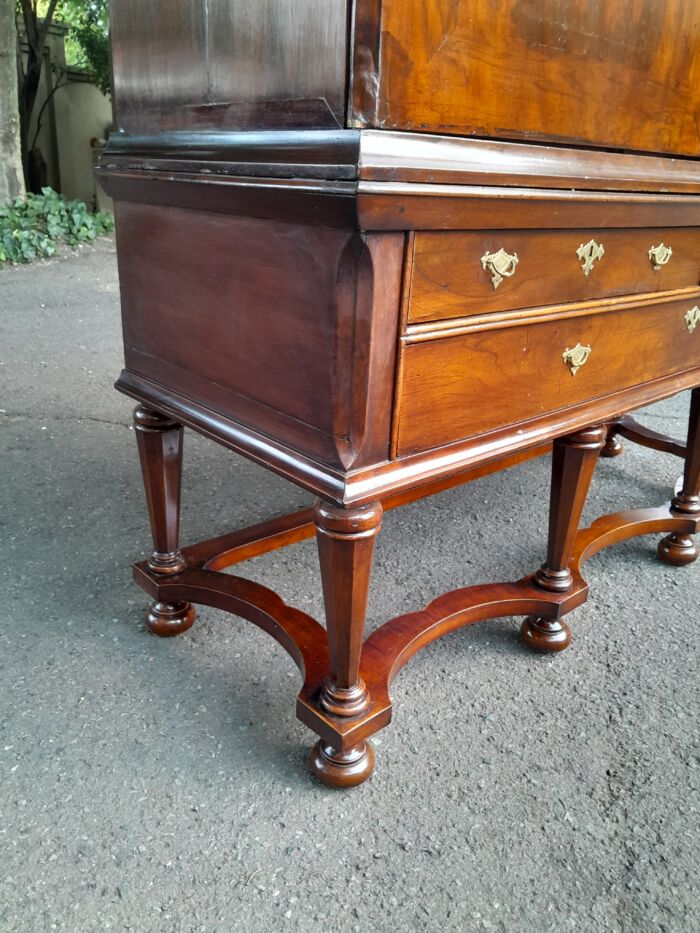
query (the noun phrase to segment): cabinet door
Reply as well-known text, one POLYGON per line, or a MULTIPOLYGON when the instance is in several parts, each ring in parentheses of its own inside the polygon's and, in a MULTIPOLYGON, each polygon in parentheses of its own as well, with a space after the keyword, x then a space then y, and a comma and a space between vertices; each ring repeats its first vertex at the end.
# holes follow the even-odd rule
POLYGON ((358 0, 353 92, 353 123, 392 129, 585 144, 642 151, 700 155, 700 73, 698 69, 700 38, 700 0, 381 0, 358 0))

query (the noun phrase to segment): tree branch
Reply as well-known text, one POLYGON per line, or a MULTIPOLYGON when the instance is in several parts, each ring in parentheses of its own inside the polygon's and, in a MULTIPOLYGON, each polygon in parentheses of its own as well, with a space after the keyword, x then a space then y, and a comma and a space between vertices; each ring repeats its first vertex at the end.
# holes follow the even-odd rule
POLYGON ((36 128, 32 143, 28 150, 31 151, 36 145, 42 126, 42 118, 47 106, 57 91, 61 88, 66 86, 69 82, 67 76, 61 84, 59 76, 59 81, 54 85, 50 93, 48 94, 41 107, 36 122, 36 128))
POLYGON ((50 0, 50 2, 43 20, 42 28, 38 32, 39 45, 42 52, 45 40, 52 23, 53 17, 59 0, 50 0))

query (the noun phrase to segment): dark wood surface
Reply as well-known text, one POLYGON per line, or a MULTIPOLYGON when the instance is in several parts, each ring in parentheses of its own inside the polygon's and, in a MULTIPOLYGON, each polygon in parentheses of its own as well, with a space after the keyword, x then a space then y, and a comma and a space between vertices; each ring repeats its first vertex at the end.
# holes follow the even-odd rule
MULTIPOLYGON (((139 405, 134 411, 134 426, 138 447, 154 548, 148 562, 149 571, 161 576, 169 576, 185 570, 186 562, 179 548, 179 528, 183 441, 183 427, 171 419, 139 405)), ((151 607, 146 619, 149 630, 155 634, 168 637, 179 634, 191 627, 195 617, 194 608, 187 602, 168 603, 158 600, 151 607)))
POLYGON ((492 430, 486 434, 401 458, 389 460, 345 473, 325 466, 298 452, 221 416, 183 396, 124 371, 116 383, 118 389, 133 398, 174 417, 180 422, 317 495, 340 504, 359 505, 395 494, 401 496, 417 486, 447 481, 461 474, 471 474, 472 470, 490 469, 492 465, 521 455, 557 437, 590 424, 613 420, 628 412, 700 384, 700 366, 686 372, 673 374, 581 404, 572 409, 553 411, 532 419, 516 431, 509 426, 492 430))
POLYGON ((264 126, 343 126, 345 106, 347 21, 346 0, 294 0, 293 11, 286 0, 270 0, 252 4, 247 0, 111 0, 112 55, 118 127, 131 133, 186 129, 239 129, 264 126))
MULTIPOLYGON (((616 420, 611 427, 610 432, 616 439, 620 436, 647 447, 683 458, 686 452, 686 445, 675 439, 669 437, 640 424, 636 419, 628 415, 616 420)), ((615 455, 621 453, 622 449, 616 450, 615 455)))
MULTIPOLYGON (((492 0, 486 4, 447 0, 382 0, 379 24, 382 40, 370 82, 367 66, 357 71, 357 81, 374 92, 360 96, 352 121, 356 125, 508 139, 547 140, 612 148, 700 155, 698 127, 700 88, 694 78, 700 65, 700 7, 695 0, 611 0, 547 3, 534 0, 492 0)), ((367 20, 376 23, 377 0, 367 0, 367 20)))
MULTIPOLYGON (((258 176, 266 178, 345 180, 358 178, 360 131, 339 128, 321 130, 315 129, 227 131, 187 130, 138 134, 116 133, 111 135, 101 162, 104 171, 141 171, 186 174, 199 172, 221 176, 258 176)), ((673 176, 678 186, 673 190, 685 190, 692 181, 691 174, 681 166, 674 166, 673 176)), ((653 160, 658 166, 661 171, 664 160, 653 160)))

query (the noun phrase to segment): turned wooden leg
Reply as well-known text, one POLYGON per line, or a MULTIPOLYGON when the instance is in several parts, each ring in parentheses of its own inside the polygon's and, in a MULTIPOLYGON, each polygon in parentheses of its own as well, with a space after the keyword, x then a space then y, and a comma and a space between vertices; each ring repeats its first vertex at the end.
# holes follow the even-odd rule
MULTIPOLYGON (((134 422, 151 527, 154 548, 148 562, 149 568, 155 573, 167 576, 184 570, 185 562, 178 546, 183 434, 182 426, 166 416, 139 405, 134 412, 134 422)), ((160 636, 174 636, 190 628, 195 618, 194 608, 188 603, 171 604, 157 601, 149 608, 146 623, 150 631, 160 636)))
MULTIPOLYGON (((680 514, 697 516, 700 512, 700 386, 692 391, 683 482, 681 490, 672 500, 671 505, 672 511, 680 514)), ((698 550, 691 535, 670 534, 659 542, 658 551, 660 559, 666 563, 675 566, 683 566, 694 562, 698 556, 698 550)))
MULTIPOLYGON (((358 716, 368 709, 370 700, 367 688, 359 674, 365 615, 374 539, 380 528, 382 515, 382 505, 377 503, 355 508, 342 508, 321 502, 315 508, 315 522, 324 598, 330 665, 329 677, 322 688, 318 702, 326 712, 336 717, 347 718, 358 716)), ((314 776, 330 786, 339 787, 353 786, 367 779, 373 770, 374 755, 369 743, 363 742, 342 752, 320 741, 312 750, 311 769, 314 776)))
POLYGON ((605 442, 600 451, 600 457, 613 458, 619 455, 623 452, 624 446, 617 435, 617 423, 608 425, 605 442))
MULTIPOLYGON (((553 451, 547 559, 535 576, 536 585, 553 592, 566 592, 572 585, 572 577, 568 566, 572 548, 596 462, 606 437, 606 430, 600 426, 585 429, 555 441, 553 451)), ((571 643, 570 627, 562 620, 527 617, 521 626, 521 639, 535 650, 551 652, 564 650, 571 643)))

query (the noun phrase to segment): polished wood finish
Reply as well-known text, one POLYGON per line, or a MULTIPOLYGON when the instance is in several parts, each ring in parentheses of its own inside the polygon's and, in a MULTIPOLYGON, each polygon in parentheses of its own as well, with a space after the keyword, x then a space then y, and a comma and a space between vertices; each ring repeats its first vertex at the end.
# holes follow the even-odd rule
POLYGON ((481 186, 502 185, 531 188, 606 191, 698 193, 700 189, 700 164, 693 160, 556 146, 532 145, 495 140, 366 129, 359 131, 359 179, 366 181, 481 186))
MULTIPOLYGON (((681 488, 673 498, 671 504, 671 511, 685 515, 700 516, 700 388, 695 388, 691 395, 691 403, 683 480, 681 488)), ((698 548, 690 535, 672 534, 661 540, 658 549, 659 557, 666 563, 676 566, 684 566, 695 561, 698 556, 698 548)))
POLYGON ((673 194, 643 194, 610 191, 564 190, 541 188, 360 181, 357 186, 357 213, 359 226, 366 230, 395 230, 399 229, 432 230, 550 229, 597 228, 603 230, 627 227, 686 227, 700 225, 700 206, 696 197, 673 194))
POLYGON ((369 778, 374 768, 375 760, 373 748, 369 742, 363 741, 345 751, 337 751, 331 746, 319 740, 312 748, 310 763, 310 769, 313 776, 327 786, 340 789, 345 789, 359 785, 369 778))
MULTIPOLYGON (((538 585, 532 575, 513 582, 481 584, 451 591, 436 598, 424 609, 390 619, 373 632, 363 643, 359 676, 367 686, 371 703, 362 715, 348 718, 330 715, 316 702, 330 669, 324 627, 303 612, 285 604, 275 593, 258 583, 229 574, 207 570, 193 558, 181 574, 165 576, 154 573, 145 562, 134 566, 135 579, 149 595, 171 603, 188 600, 221 609, 250 621, 275 638, 296 663, 304 679, 297 702, 297 716, 322 737, 312 753, 312 773, 332 786, 351 786, 370 776, 373 754, 370 747, 363 748, 362 743, 390 722, 392 706, 388 687, 401 669, 420 649, 456 629, 485 619, 533 614, 542 619, 559 620, 585 601, 588 588, 581 574, 582 564, 602 549, 637 535, 670 531, 677 534, 691 534, 700 530, 700 516, 683 516, 665 507, 624 511, 603 516, 575 535, 570 562, 572 585, 566 592, 547 591, 538 585)), ((216 549, 216 540, 199 545, 206 554, 216 549)))
MULTIPOLYGON (((183 430, 181 425, 153 410, 138 405, 134 412, 134 428, 137 440, 154 548, 148 561, 150 571, 162 576, 180 573, 187 566, 179 546, 179 522, 181 487, 183 430)), ((174 636, 190 628, 196 616, 193 607, 186 602, 168 603, 158 600, 150 608, 147 617, 147 625, 151 632, 160 636, 174 636)))
POLYGON ((265 0, 264 4, 252 4, 245 0, 111 0, 111 24, 114 84, 119 129, 131 133, 185 129, 241 129, 283 125, 338 126, 344 123, 346 70, 345 61, 347 21, 346 0, 294 0, 293 16, 287 0, 265 0))
MULTIPOLYGON (((693 79, 700 64, 700 17, 696 0, 620 0, 594 3, 564 2, 553 4, 500 0, 484 3, 463 3, 447 0, 383 0, 377 28, 383 38, 371 74, 368 61, 356 77, 372 94, 353 115, 353 125, 510 139, 539 140, 700 156, 698 125, 700 91, 693 79)), ((370 15, 376 19, 377 0, 367 0, 370 15)))
POLYGON ((600 451, 600 456, 607 459, 611 459, 618 456, 623 453, 624 447, 616 433, 616 424, 608 426, 605 442, 600 451))
POLYGON ((677 565, 696 558, 692 536, 700 526, 700 311, 700 123, 695 73, 700 33, 700 2, 635 0, 541 3, 518 0, 354 0, 192 0, 112 0, 116 124, 97 174, 115 201, 125 357, 117 388, 137 401, 136 428, 154 542, 151 559, 135 565, 135 579, 154 601, 146 625, 159 635, 185 631, 199 602, 246 619, 277 639, 303 672, 296 716, 319 737, 310 757, 312 774, 330 787, 353 787, 371 775, 375 756, 368 739, 391 720, 390 682, 413 654, 448 631, 488 618, 523 616, 522 638, 536 650, 561 651, 570 641, 569 613, 586 602, 582 563, 600 549, 638 534, 667 533, 658 553, 677 565), (457 588, 363 636, 373 547, 383 511, 542 454, 554 444, 548 544, 545 565, 522 579, 457 588), (315 507, 179 549, 178 531, 183 425, 281 475, 318 498, 315 507), (576 531, 595 462, 621 451, 619 437, 686 458, 684 478, 669 506, 615 513, 576 531), (327 626, 283 602, 276 593, 225 569, 316 534, 327 626), (634 423, 628 412, 685 389, 694 389, 686 446, 634 423), (515 273, 498 282, 484 257, 501 249, 519 257, 515 273), (604 247, 589 270, 578 250, 590 240, 604 247), (663 243, 674 251, 651 262, 649 250, 663 243))
POLYGON ((413 241, 413 267, 408 318, 409 323, 425 322, 495 311, 504 311, 621 295, 697 287, 700 283, 700 229, 663 229, 609 230, 603 233, 595 229, 538 233, 528 231, 498 230, 476 233, 417 233, 413 241), (501 248, 519 258, 513 275, 505 278, 494 289, 491 272, 480 262, 483 256, 497 253, 501 248), (606 252, 586 276, 576 249, 592 240, 599 242, 606 252), (649 249, 662 243, 674 250, 667 264, 656 270, 649 258, 649 249))
POLYGON ((314 514, 324 597, 330 665, 330 672, 319 698, 320 705, 331 715, 342 717, 354 717, 365 711, 370 701, 366 686, 359 676, 359 666, 374 539, 381 526, 382 509, 379 503, 351 509, 343 509, 319 503, 314 514))
MULTIPOLYGON (((609 425, 608 436, 605 447, 611 445, 615 456, 622 452, 623 444, 617 443, 618 435, 626 438, 642 446, 684 458, 686 454, 686 445, 668 436, 652 430, 642 425, 631 416, 626 415, 609 425)), ((611 456, 611 454, 606 454, 604 449, 600 455, 611 456)))
POLYGON ((553 452, 548 548, 546 563, 536 572, 535 581, 545 589, 558 592, 569 590, 572 582, 571 573, 568 567, 574 539, 578 526, 598 455, 607 435, 603 428, 595 427, 556 440, 553 452))
MULTIPOLYGON (((566 592, 573 587, 573 576, 569 566, 576 534, 597 459, 607 436, 607 430, 597 426, 560 439, 555 442, 553 454, 547 559, 534 575, 534 582, 543 589, 553 592, 566 592)), ((541 652, 557 652, 565 649, 571 643, 570 627, 563 620, 530 616, 523 621, 520 638, 529 646, 541 652)))
POLYGON ((124 203, 117 205, 117 239, 120 267, 129 271, 121 278, 126 370, 200 402, 212 411, 233 419, 337 469, 347 469, 387 457, 391 412, 379 401, 392 394, 399 284, 403 259, 403 235, 380 238, 323 228, 124 203), (334 365, 338 355, 353 360, 353 365, 340 370, 334 365), (358 331, 364 336, 362 350, 355 350, 358 331))
POLYGON ((401 458, 389 460, 343 474, 235 422, 217 415, 207 408, 134 374, 123 372, 115 385, 120 391, 170 415, 183 424, 260 464, 318 496, 346 505, 360 505, 417 487, 446 480, 461 474, 472 476, 472 470, 490 469, 493 464, 519 456, 573 430, 620 416, 626 411, 647 405, 700 383, 700 367, 691 370, 673 374, 584 403, 575 408, 548 412, 531 420, 515 432, 508 426, 492 430, 486 434, 401 458))
POLYGON ((688 332, 684 314, 700 300, 700 290, 695 289, 680 301, 669 300, 664 296, 650 296, 562 311, 551 320, 535 311, 510 320, 511 325, 444 338, 440 331, 416 344, 405 340, 401 353, 400 376, 397 391, 397 456, 401 456, 485 432, 494 427, 526 421, 548 411, 572 407, 606 395, 613 388, 630 387, 675 371, 689 369, 697 363, 700 346, 688 332), (563 359, 564 351, 579 344, 591 347, 590 358, 574 375, 563 359))
POLYGON ((668 453, 678 457, 684 458, 686 454, 686 444, 668 436, 652 430, 640 424, 632 416, 626 415, 616 422, 615 429, 617 434, 638 444, 658 451, 668 453))

